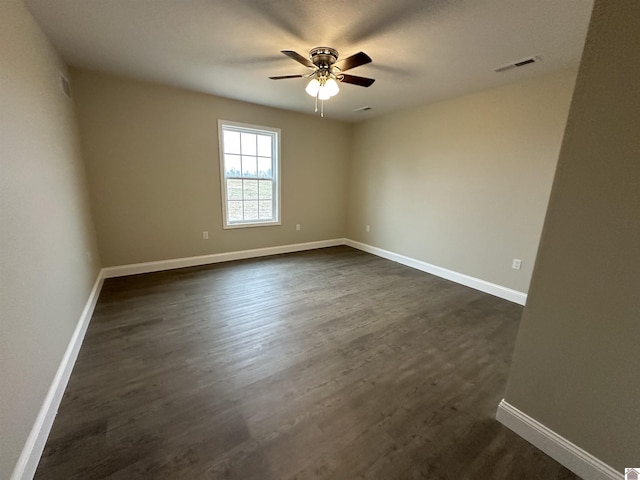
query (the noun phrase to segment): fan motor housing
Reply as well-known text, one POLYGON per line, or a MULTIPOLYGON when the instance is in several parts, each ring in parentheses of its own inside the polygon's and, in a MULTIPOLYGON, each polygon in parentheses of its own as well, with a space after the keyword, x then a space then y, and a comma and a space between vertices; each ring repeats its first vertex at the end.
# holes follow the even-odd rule
POLYGON ((309 54, 309 58, 314 65, 320 69, 329 69, 337 61, 338 57, 338 51, 332 48, 328 47, 316 47, 311 50, 309 54))

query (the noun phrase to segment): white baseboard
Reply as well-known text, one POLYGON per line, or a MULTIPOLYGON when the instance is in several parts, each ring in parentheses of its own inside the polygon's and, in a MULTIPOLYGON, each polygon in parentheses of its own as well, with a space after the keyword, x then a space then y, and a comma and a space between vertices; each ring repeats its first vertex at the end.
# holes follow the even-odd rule
POLYGON ((149 262, 102 268, 103 278, 110 278, 136 274, 149 273, 173 269, 204 265, 222 262, 295 252, 342 245, 346 245, 452 281, 501 298, 524 305, 528 296, 524 293, 421 261, 349 239, 339 238, 327 240, 230 252, 149 262))
POLYGON ((511 405, 503 399, 500 403, 497 410, 496 419, 501 423, 561 464, 585 480, 623 480, 624 475, 574 444, 531 417, 511 405))
POLYGON ((32 480, 35 473, 60 404, 76 360, 99 295, 103 282, 102 272, 101 271, 95 282, 57 371, 20 456, 12 474, 11 480, 32 480))
POLYGON ((345 240, 343 238, 279 246, 222 253, 149 262, 102 268, 104 278, 110 278, 143 273, 148 273, 179 268, 204 265, 229 261, 281 254, 336 246, 345 244, 345 240))
POLYGON ((402 255, 395 253, 376 247, 349 239, 345 239, 345 244, 352 247, 396 262, 425 272, 469 287, 507 300, 521 305, 525 305, 527 297, 526 293, 521 292, 483 280, 450 270, 402 255))

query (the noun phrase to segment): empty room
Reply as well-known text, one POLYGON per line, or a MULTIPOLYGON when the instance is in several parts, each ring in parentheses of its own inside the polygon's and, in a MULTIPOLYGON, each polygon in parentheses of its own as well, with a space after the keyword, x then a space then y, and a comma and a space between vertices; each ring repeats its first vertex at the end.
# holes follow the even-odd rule
POLYGON ((295 0, 3 0, 0 9, 0 476, 6 480, 226 479, 447 480, 472 479, 625 480, 640 475, 640 11, 636 0, 364 0, 323 2, 295 0))

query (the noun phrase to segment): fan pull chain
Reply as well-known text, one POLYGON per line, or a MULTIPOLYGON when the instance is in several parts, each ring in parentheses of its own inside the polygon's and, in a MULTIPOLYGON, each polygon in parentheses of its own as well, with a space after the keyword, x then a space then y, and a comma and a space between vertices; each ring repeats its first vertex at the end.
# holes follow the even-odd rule
POLYGON ((321 100, 321 117, 324 117, 324 100, 321 100))
POLYGON ((315 113, 319 112, 318 111, 318 96, 316 93, 315 100, 315 113))

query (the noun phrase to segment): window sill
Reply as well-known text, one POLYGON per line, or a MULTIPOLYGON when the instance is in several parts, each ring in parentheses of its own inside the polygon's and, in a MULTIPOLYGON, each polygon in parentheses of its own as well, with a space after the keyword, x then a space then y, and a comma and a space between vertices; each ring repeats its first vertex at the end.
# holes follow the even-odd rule
POLYGON ((242 228, 259 227, 278 226, 282 224, 279 220, 275 222, 247 223, 229 224, 223 226, 223 229, 233 229, 242 228))

